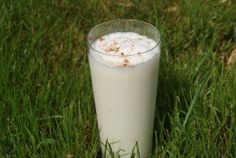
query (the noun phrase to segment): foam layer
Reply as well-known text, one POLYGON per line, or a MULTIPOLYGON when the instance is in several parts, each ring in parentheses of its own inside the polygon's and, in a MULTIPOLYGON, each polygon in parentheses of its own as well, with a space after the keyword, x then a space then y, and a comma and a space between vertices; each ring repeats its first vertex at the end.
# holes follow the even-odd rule
POLYGON ((91 54, 95 59, 104 64, 112 66, 134 66, 141 63, 151 59, 155 54, 159 52, 160 51, 155 50, 149 51, 151 52, 146 52, 146 51, 151 49, 156 46, 157 42, 145 36, 132 32, 116 32, 103 36, 95 41, 92 45, 93 48, 102 53, 98 53, 93 50, 91 50, 91 54))

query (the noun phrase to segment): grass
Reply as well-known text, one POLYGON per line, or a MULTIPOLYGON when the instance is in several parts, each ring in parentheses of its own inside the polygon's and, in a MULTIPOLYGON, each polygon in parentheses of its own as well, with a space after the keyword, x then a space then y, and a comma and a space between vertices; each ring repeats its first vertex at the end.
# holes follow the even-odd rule
POLYGON ((232 0, 191 0, 187 1, 145 0, 110 1, 106 0, 90 0, 86 1, 78 0, 44 0, 38 1, 28 0, 14 1, 0 0, 0 157, 6 158, 13 157, 21 158, 56 157, 101 158, 97 125, 87 56, 86 35, 91 28, 100 23, 108 20, 122 18, 133 18, 147 21, 158 27, 162 35, 162 55, 160 68, 157 101, 152 157, 232 157, 236 157, 236 68, 235 64, 228 68, 225 63, 229 55, 236 45, 236 3, 232 0))

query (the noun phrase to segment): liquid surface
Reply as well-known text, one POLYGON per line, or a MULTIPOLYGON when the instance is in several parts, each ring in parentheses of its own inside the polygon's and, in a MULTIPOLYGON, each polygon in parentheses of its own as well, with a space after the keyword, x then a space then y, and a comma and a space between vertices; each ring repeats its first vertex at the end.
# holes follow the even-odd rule
POLYGON ((134 32, 115 32, 101 37, 94 42, 92 46, 95 49, 101 53, 99 53, 93 54, 96 60, 106 65, 113 66, 134 66, 141 63, 151 59, 157 51, 153 52, 147 50, 150 50, 156 46, 157 42, 152 39, 134 32))

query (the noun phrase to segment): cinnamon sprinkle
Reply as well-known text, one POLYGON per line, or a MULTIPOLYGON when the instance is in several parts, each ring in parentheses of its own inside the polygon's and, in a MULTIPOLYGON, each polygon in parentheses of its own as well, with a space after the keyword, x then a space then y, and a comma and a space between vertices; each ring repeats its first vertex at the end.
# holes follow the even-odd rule
POLYGON ((127 58, 123 61, 126 63, 129 63, 129 60, 127 58))
POLYGON ((104 50, 107 52, 116 52, 117 53, 118 52, 120 48, 118 47, 110 47, 104 50))

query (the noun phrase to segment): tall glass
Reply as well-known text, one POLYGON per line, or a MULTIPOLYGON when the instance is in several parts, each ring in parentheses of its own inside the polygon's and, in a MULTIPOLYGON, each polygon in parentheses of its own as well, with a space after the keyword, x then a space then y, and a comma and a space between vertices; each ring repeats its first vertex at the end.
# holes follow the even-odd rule
POLYGON ((158 78, 160 52, 160 32, 152 25, 142 21, 128 19, 130 20, 115 20, 106 22, 96 26, 89 32, 87 40, 88 44, 88 54, 91 73, 92 83, 96 110, 102 150, 104 156, 111 155, 111 148, 114 154, 120 153, 118 154, 123 158, 130 157, 132 153, 138 155, 142 158, 149 158, 152 147, 153 126, 156 101, 157 82, 158 78), (152 56, 149 60, 130 66, 125 65, 117 66, 112 66, 102 61, 100 57, 104 57, 114 59, 118 61, 123 59, 124 55, 107 54, 99 51, 94 48, 93 44, 95 41, 103 36, 115 32, 134 32, 148 37, 156 41, 156 45, 152 48, 144 52, 138 52, 133 55, 127 55, 127 58, 131 59, 141 55, 146 56, 152 56))

